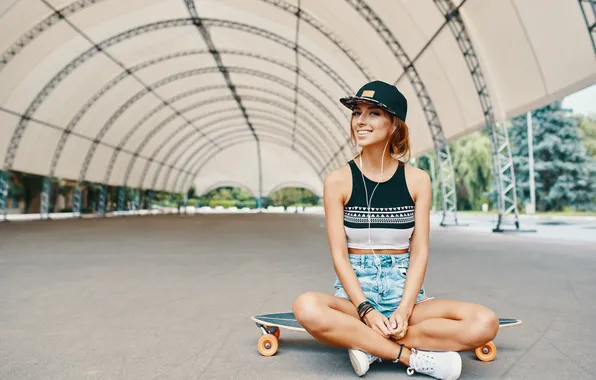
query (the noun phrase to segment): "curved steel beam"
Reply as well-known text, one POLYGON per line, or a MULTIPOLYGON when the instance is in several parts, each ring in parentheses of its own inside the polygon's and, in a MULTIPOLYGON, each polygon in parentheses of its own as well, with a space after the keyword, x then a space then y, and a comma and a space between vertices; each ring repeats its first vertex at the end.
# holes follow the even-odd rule
POLYGON ((592 44, 593 50, 596 55, 596 0, 578 0, 581 10, 592 44), (591 9, 591 13, 589 10, 586 9, 591 9))
MULTIPOLYGON (((53 177, 63 149, 70 135, 83 117, 105 94, 129 76, 129 72, 135 72, 169 60, 196 55, 207 54, 208 50, 189 50, 170 54, 147 61, 134 66, 129 69, 124 71, 114 78, 104 86, 85 103, 72 118, 63 132, 58 143, 50 166, 49 177, 53 177)), ((233 50, 221 50, 222 54, 245 56, 262 60, 285 68, 291 71, 295 71, 294 67, 281 61, 248 52, 233 50)), ((337 120, 326 107, 322 106, 313 96, 306 92, 300 90, 300 93, 311 101, 316 106, 323 109, 325 114, 339 124, 337 120)), ((165 85, 175 80, 186 78, 183 72, 159 81, 149 86, 152 89, 165 85)), ((317 83, 304 72, 300 71, 298 75, 302 76, 317 88, 322 87, 317 83)), ((280 78, 264 73, 264 75, 268 75, 267 79, 278 78, 275 82, 283 85, 287 83, 280 78)), ((165 102, 153 108, 155 113, 166 107, 165 102)), ((186 95, 180 93, 179 98, 165 100, 168 103, 172 103, 180 99, 186 95)), ((212 89, 219 88, 226 88, 225 84, 207 87, 212 89)), ((250 76, 250 73, 242 73, 250 76)), ((137 123, 136 128, 141 124, 137 123)), ((331 98, 328 94, 324 94, 331 98)))
MULTIPOLYGON (((186 178, 182 183, 182 188, 189 188, 192 183, 202 169, 209 161, 216 156, 208 155, 208 160, 205 162, 196 162, 196 169, 193 174, 186 178)), ((232 148, 233 146, 251 141, 251 139, 246 136, 239 136, 238 135, 239 139, 227 140, 225 145, 222 151, 232 148)), ((261 136, 261 140, 265 142, 269 142, 279 146, 285 147, 291 150, 291 145, 285 141, 271 137, 267 136, 261 136)), ((315 174, 317 170, 315 166, 309 163, 315 174)), ((322 181, 319 175, 319 179, 322 181)), ((213 149, 212 145, 210 148, 213 149)))
POLYGON ((301 7, 301 0, 298 0, 296 13, 295 42, 294 49, 295 51, 294 56, 296 71, 295 69, 294 84, 294 104, 293 117, 292 146, 294 146, 294 140, 296 127, 297 117, 298 94, 299 82, 299 72, 300 68, 299 63, 299 56, 297 52, 299 47, 300 23, 302 10, 301 7))
POLYGON ((262 157, 259 139, 251 122, 244 106, 242 98, 237 91, 226 66, 222 61, 221 56, 214 43, 206 26, 196 10, 195 4, 195 0, 183 0, 191 17, 193 18, 195 27, 203 39, 216 63, 219 70, 224 78, 227 85, 245 120, 247 126, 254 138, 257 146, 258 171, 259 193, 258 203, 260 206, 260 200, 262 196, 262 157))
MULTIPOLYGON (((187 151, 182 149, 181 141, 185 141, 192 136, 192 132, 183 136, 175 144, 174 143, 167 154, 163 157, 166 162, 171 162, 170 167, 175 166, 174 162, 178 162, 187 151), (176 150, 182 150, 175 159, 171 160, 170 158, 176 150)), ((319 149, 321 149, 321 145, 311 139, 309 135, 305 133, 301 139, 306 140, 306 144, 302 144, 302 141, 298 139, 298 147, 309 151, 310 154, 313 154, 308 147, 313 146, 319 149)), ((220 127, 218 123, 235 120, 238 118, 235 114, 234 116, 222 118, 213 123, 209 123, 209 132, 216 131, 221 132, 224 127, 220 127)), ((157 185, 156 181, 160 174, 163 167, 163 165, 157 169, 152 182, 152 187, 156 187, 157 185)), ((139 187, 141 187, 149 168, 149 163, 146 163, 144 170, 139 183, 139 187)), ((209 144, 202 144, 197 146, 196 151, 189 156, 189 160, 195 155, 200 153, 201 150, 209 144)), ((162 187, 165 187, 171 173, 171 169, 164 178, 162 187)), ((196 136, 195 137, 188 146, 193 148, 200 138, 196 136)), ((273 120, 282 126, 286 126, 285 122, 281 122, 277 119, 269 118, 269 120, 273 120)), ((258 115, 255 116, 251 109, 251 118, 258 119, 265 118, 258 115)), ((318 151, 322 154, 322 150, 318 151)))
MULTIPOLYGON (((197 149, 190 155, 189 156, 187 162, 182 166, 186 167, 187 166, 189 161, 195 156, 199 154, 207 145, 208 144, 204 144, 197 146, 197 149)), ((303 148, 309 151, 309 154, 314 155, 312 156, 318 157, 318 155, 315 155, 308 147, 306 144, 303 148)), ((166 177, 165 181, 167 181, 168 178, 169 180, 169 173, 166 177)), ((304 132, 304 136, 308 136, 308 134, 304 132)), ((312 145, 316 145, 311 141, 313 140, 310 140, 312 145)), ((285 110, 289 113, 292 112, 289 110, 285 110)), ((308 137, 304 137, 305 139, 308 137)), ((195 139, 195 141, 197 140, 199 139, 195 139)), ((310 139, 310 137, 307 138, 310 139)))
MULTIPOLYGON (((192 137, 193 133, 191 132, 182 136, 177 142, 173 144, 168 153, 163 157, 167 162, 171 162, 173 163, 167 166, 172 170, 175 165, 187 151, 182 148, 182 142, 190 141, 186 148, 193 147, 199 142, 200 138, 196 136, 191 140, 187 140, 192 137), (173 160, 169 159, 175 150, 182 150, 173 160)), ((287 125, 285 121, 267 116, 255 114, 255 110, 251 108, 251 118, 256 120, 261 119, 273 122, 283 126, 287 125)), ((151 188, 157 188, 157 179, 161 173, 161 171, 164 166, 160 165, 156 171, 151 184, 151 188)), ((311 139, 308 134, 304 134, 304 140, 308 140, 306 146, 318 146, 317 142, 311 139)), ((139 186, 142 186, 149 166, 146 164, 145 169, 141 178, 139 186)), ((170 170, 163 180, 162 188, 165 188, 167 182, 172 171, 170 170)), ((193 155, 198 154, 208 144, 203 144, 197 147, 197 152, 193 153, 193 155)), ((219 122, 233 120, 234 120, 238 117, 231 116, 233 117, 223 118, 217 121, 219 122)), ((219 132, 220 127, 215 126, 219 132)))
MULTIPOLYGON (((225 139, 225 148, 222 150, 213 151, 213 146, 206 146, 207 150, 205 155, 199 155, 190 167, 196 167, 201 163, 201 159, 205 157, 209 160, 216 156, 228 147, 235 145, 235 142, 241 141, 246 142, 250 141, 249 136, 239 133, 232 137, 220 136, 223 140, 225 139)), ((291 145, 287 142, 290 140, 286 138, 282 138, 274 132, 273 135, 266 134, 261 129, 260 134, 261 141, 270 142, 276 145, 292 149, 291 145), (269 138, 269 141, 268 141, 264 138, 269 138)), ((192 174, 193 170, 185 171, 185 177, 181 177, 180 174, 173 180, 171 188, 176 189, 180 187, 184 188, 184 183, 188 182, 188 178, 197 178, 192 174)), ((310 167, 314 169, 316 168, 316 164, 312 162, 312 155, 303 155, 300 151, 294 150, 310 167)))
MULTIPOLYGON (((28 124, 28 121, 58 84, 71 73, 82 64, 100 52, 105 53, 106 49, 126 39, 152 31, 192 25, 196 25, 197 19, 192 18, 188 19, 177 19, 157 22, 144 25, 134 28, 107 39, 87 50, 68 64, 57 74, 44 87, 31 103, 15 129, 9 143, 5 157, 5 169, 12 168, 15 156, 24 132, 28 124)), ((291 49, 292 43, 286 39, 269 31, 237 22, 213 19, 202 19, 202 24, 206 26, 218 27, 235 29, 254 34, 266 38, 291 49)), ((341 86, 347 86, 341 77, 325 63, 307 50, 301 48, 297 50, 300 55, 307 59, 332 78, 341 86)), ((134 73, 128 73, 145 86, 134 73)))
MULTIPOLYGON (((213 72, 214 68, 203 68, 175 74, 161 80, 152 85, 151 88, 157 88, 168 83, 196 75, 200 75, 213 72)), ((291 85, 282 79, 272 75, 255 70, 239 68, 228 68, 229 72, 239 73, 256 76, 273 81, 283 86, 289 87, 291 85)), ((340 131, 342 130, 340 122, 332 115, 329 109, 324 106, 309 94, 300 90, 299 92, 312 103, 316 107, 320 109, 322 113, 329 117, 340 131)), ((121 141, 118 145, 119 147, 124 146, 133 133, 147 120, 154 114, 164 108, 163 105, 158 105, 145 116, 137 123, 133 127, 121 141)), ((187 96, 193 95, 199 89, 187 91, 172 98, 167 100, 168 103, 173 103, 187 96)), ((107 183, 117 155, 116 151, 111 160, 106 172, 105 180, 107 183)), ((106 134, 117 119, 113 117, 111 124, 103 127, 101 133, 106 134)), ((263 91, 260 88, 253 86, 238 86, 236 87, 263 91)), ((205 89, 210 89, 221 88, 221 86, 210 86, 205 89)), ((319 119, 318 121, 321 125, 325 125, 319 119)), ((132 105, 131 101, 124 104, 132 105)), ((116 113, 120 115, 124 112, 121 111, 116 113)), ((101 140, 101 138, 96 137, 97 140, 101 140)))
MULTIPOLYGON (((4 52, 0 58, 0 71, 6 67, 10 61, 39 36, 68 17, 73 15, 82 10, 105 0, 78 0, 62 8, 57 12, 52 13, 20 37, 4 52)), ((317 20, 303 10, 300 11, 301 20, 307 23, 325 37, 341 51, 358 69, 368 80, 373 77, 370 71, 357 56, 344 45, 342 41, 317 20)), ((291 4, 281 0, 260 0, 288 13, 296 15, 299 9, 291 4)))
MULTIPOLYGON (((162 129, 174 119, 169 117, 155 127, 145 138, 138 147, 135 154, 140 153, 144 147, 148 144, 148 142, 158 131, 162 129)), ((287 111, 287 108, 283 104, 264 98, 251 96, 246 98, 249 100, 268 104, 272 104, 277 107, 281 111, 287 111)), ((136 159, 135 157, 129 164, 124 180, 125 185, 128 181, 129 175, 136 159)), ((185 126, 178 128, 167 137, 165 141, 169 141, 185 128, 185 126)), ((195 108, 200 106, 204 103, 199 102, 187 107, 183 110, 184 113, 191 111, 195 108)), ((311 127, 313 131, 316 131, 316 126, 307 117, 303 117, 304 121, 311 127)), ((150 165, 150 160, 145 165, 144 173, 148 170, 148 166, 150 165)), ((223 98, 217 98, 218 101, 229 100, 230 98, 221 97, 223 98)), ((160 151, 159 150, 150 156, 155 157, 160 151)), ((318 119, 315 120, 320 123, 318 119)))
MULTIPOLYGON (((314 165, 321 165, 323 158, 313 152, 310 148, 308 144, 303 144, 301 139, 296 139, 297 146, 303 150, 306 151, 307 155, 302 157, 312 157, 312 159, 306 159, 314 165)), ((280 129, 279 126, 286 127, 288 126, 285 124, 278 124, 278 128, 263 124, 259 124, 259 131, 271 132, 272 133, 277 133, 281 136, 290 136, 289 141, 291 141, 291 127, 289 128, 290 132, 289 135, 282 135, 280 132, 286 129, 280 129), (273 131, 269 131, 270 128, 273 131)), ((182 165, 183 168, 189 167, 190 163, 195 157, 200 156, 201 151, 210 145, 204 144, 197 147, 197 149, 193 151, 182 165)), ((227 132, 219 135, 216 137, 229 138, 227 133, 233 130, 231 128, 223 129, 219 129, 217 130, 227 132)), ((169 180, 170 174, 173 172, 170 170, 164 179, 164 187, 169 180)), ((179 171, 174 183, 178 183, 181 175, 184 171, 179 171)), ((295 152, 302 155, 299 149, 294 149, 295 152)), ((222 150, 220 149, 213 154, 218 154, 216 153, 222 150)))
POLYGON ((15 57, 39 36, 49 29, 53 26, 59 23, 68 17, 75 14, 79 11, 105 0, 79 0, 68 5, 62 8, 57 12, 54 12, 45 18, 16 40, 10 47, 5 50, 0 58, 0 72, 6 67, 11 60, 15 57))

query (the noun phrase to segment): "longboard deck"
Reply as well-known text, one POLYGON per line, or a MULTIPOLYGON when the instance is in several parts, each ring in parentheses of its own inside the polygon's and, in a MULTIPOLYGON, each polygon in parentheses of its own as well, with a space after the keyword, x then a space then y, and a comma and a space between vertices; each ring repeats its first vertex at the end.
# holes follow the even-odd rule
MULTIPOLYGON (((294 313, 290 312, 283 313, 275 313, 259 315, 250 318, 255 322, 266 326, 284 328, 295 331, 307 332, 296 320, 294 313)), ((499 318, 499 323, 500 327, 510 327, 519 325, 523 322, 519 319, 509 318, 499 318)))

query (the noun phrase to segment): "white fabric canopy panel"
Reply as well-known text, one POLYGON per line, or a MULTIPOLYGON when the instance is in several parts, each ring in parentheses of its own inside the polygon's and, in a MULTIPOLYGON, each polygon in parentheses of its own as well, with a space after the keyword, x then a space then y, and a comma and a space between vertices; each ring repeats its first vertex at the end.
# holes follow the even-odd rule
MULTIPOLYGON (((452 140, 484 127, 485 117, 473 76, 442 12, 434 0, 194 0, 11 0, 0 3, 0 168, 57 177, 158 190, 182 192, 194 184, 200 193, 220 184, 239 184, 258 196, 287 185, 306 187, 321 195, 324 175, 346 163, 356 151, 349 143, 349 111, 337 102, 340 97, 354 92, 367 81, 377 79, 397 84, 409 101, 408 119, 414 157, 434 149, 427 116, 403 65, 411 62, 428 94, 446 138, 452 140)), ((554 0, 457 0, 450 3, 457 6, 480 62, 496 118, 502 121, 596 83, 596 55, 578 2, 554 0)))

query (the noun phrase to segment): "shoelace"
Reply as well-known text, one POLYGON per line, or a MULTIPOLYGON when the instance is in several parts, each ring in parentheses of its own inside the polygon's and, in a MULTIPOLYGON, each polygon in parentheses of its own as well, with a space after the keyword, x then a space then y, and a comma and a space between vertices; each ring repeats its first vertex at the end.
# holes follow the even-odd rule
POLYGON ((382 362, 382 359, 369 354, 367 354, 369 363, 371 364, 376 361, 382 362))
POLYGON ((415 359, 413 364, 412 362, 409 368, 408 366, 407 373, 409 375, 413 375, 415 371, 420 372, 422 371, 429 372, 434 370, 434 366, 436 362, 434 355, 426 353, 420 353, 413 348, 411 352, 415 354, 415 359))

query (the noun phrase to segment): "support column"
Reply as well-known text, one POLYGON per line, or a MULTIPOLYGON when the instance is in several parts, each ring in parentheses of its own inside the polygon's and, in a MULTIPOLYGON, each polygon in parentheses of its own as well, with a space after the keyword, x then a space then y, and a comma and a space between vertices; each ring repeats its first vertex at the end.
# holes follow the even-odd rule
POLYGON ((7 212, 6 210, 8 195, 8 183, 6 179, 6 175, 4 171, 0 170, 0 222, 6 220, 6 216, 7 212))
POLYGON ((133 208, 135 209, 133 210, 139 211, 140 209, 140 195, 141 189, 137 189, 135 192, 134 204, 133 208))
POLYGON ((527 121, 528 143, 529 172, 530 195, 531 201, 531 210, 529 210, 529 214, 535 214, 536 210, 535 185, 534 161, 533 146, 533 138, 532 117, 531 112, 527 112, 527 121))
POLYGON ((117 207, 118 211, 123 211, 125 210, 126 194, 126 188, 125 186, 121 186, 119 189, 118 194, 118 203, 117 207))
POLYGON ((435 173, 435 166, 433 157, 429 155, 426 156, 429 162, 430 168, 431 181, 432 197, 432 202, 431 207, 432 211, 436 211, 436 193, 434 190, 436 182, 435 173))
POLYGON ((43 180, 41 196, 40 215, 41 219, 49 219, 49 213, 52 184, 51 182, 51 178, 46 176, 43 180))
POLYGON ((97 211, 99 215, 104 216, 105 214, 106 203, 107 187, 106 185, 102 184, 100 187, 99 199, 97 211))
POLYGON ((452 0, 435 0, 435 3, 444 16, 465 60, 474 83, 485 118, 485 126, 488 130, 491 142, 493 169, 493 173, 497 189, 498 220, 493 232, 504 232, 503 226, 507 216, 511 216, 515 229, 519 231, 519 216, 517 204, 516 189, 514 170, 507 129, 504 124, 496 122, 491 98, 481 65, 469 36, 467 30, 459 12, 459 7, 456 7, 452 0))
POLYGON ((153 190, 149 190, 147 195, 148 197, 148 208, 151 213, 152 211, 152 206, 154 195, 153 190))
POLYGON ((73 201, 73 211, 74 217, 80 217, 81 212, 82 194, 81 188, 79 183, 77 183, 74 194, 73 201))

